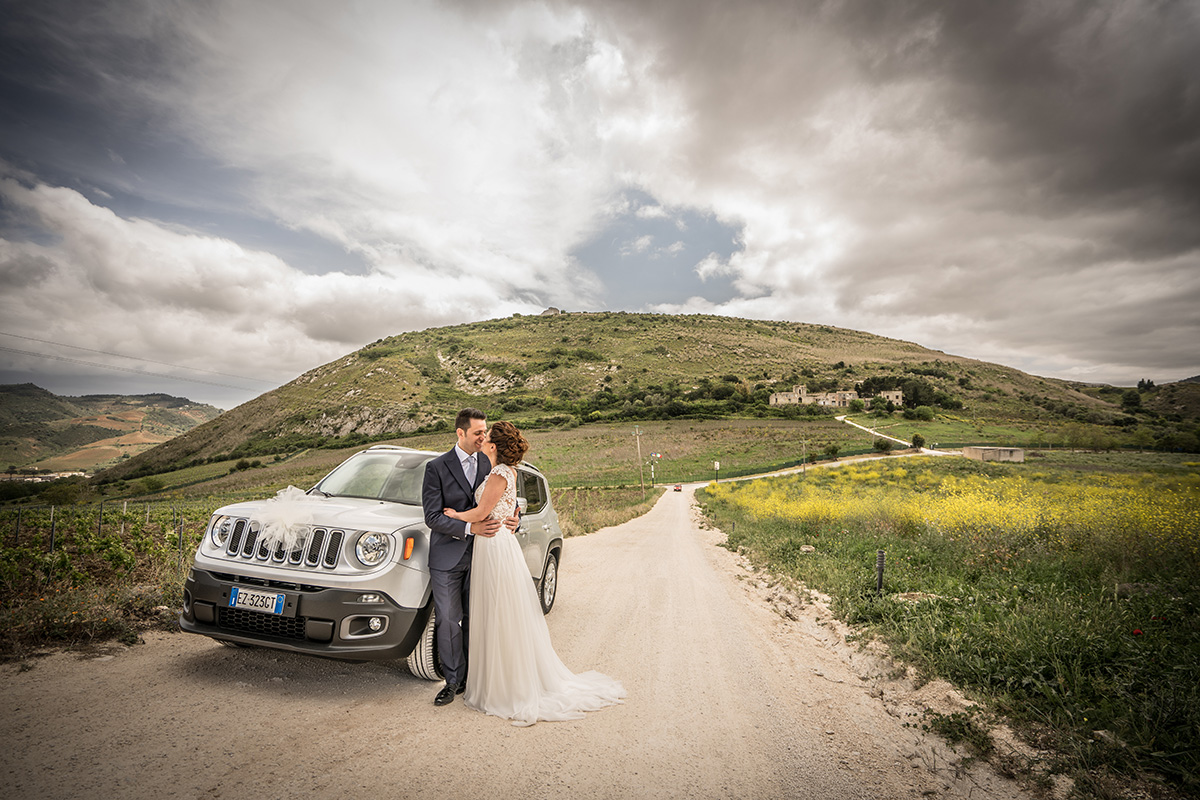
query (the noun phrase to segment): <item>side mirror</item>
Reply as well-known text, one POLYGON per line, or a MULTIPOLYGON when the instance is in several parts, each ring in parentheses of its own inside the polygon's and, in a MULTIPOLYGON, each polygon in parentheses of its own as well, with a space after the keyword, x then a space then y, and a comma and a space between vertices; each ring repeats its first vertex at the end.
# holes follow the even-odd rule
POLYGON ((523 497, 517 497, 517 509, 519 514, 521 515, 525 514, 527 509, 528 503, 527 499, 523 497))

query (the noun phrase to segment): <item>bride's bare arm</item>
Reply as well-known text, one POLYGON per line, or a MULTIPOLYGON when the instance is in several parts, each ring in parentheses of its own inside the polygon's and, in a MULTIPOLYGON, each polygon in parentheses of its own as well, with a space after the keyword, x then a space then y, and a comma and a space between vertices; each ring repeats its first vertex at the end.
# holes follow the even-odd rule
POLYGON ((447 508, 443 510, 446 516, 462 521, 473 523, 487 519, 490 514, 504 494, 507 484, 507 479, 502 475, 492 471, 487 477, 483 493, 480 498, 480 502, 475 508, 462 512, 447 508))

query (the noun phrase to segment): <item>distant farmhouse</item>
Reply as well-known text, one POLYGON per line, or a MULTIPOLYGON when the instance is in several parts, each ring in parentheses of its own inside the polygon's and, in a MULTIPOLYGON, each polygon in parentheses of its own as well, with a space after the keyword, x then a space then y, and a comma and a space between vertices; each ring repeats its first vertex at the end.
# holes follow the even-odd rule
POLYGON ((968 446, 962 448, 962 452, 965 457, 981 461, 1003 461, 1023 463, 1025 459, 1023 449, 1011 447, 979 446, 968 446))
MULTIPOLYGON (((769 398, 769 405, 814 405, 826 407, 849 408, 853 400, 860 399, 856 391, 840 391, 808 394, 805 385, 793 386, 793 391, 774 393, 769 398)), ((870 408, 874 402, 883 405, 890 401, 896 406, 903 405, 903 390, 880 391, 876 397, 862 398, 865 408, 870 408)))

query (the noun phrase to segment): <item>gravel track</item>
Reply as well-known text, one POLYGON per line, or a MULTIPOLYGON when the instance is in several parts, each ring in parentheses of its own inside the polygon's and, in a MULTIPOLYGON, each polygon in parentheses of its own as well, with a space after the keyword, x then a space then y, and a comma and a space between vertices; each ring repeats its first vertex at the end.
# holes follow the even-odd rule
POLYGON ((753 572, 743 558, 718 546, 725 535, 703 526, 689 488, 665 494, 649 513, 626 524, 567 541, 556 607, 548 618, 557 651, 572 670, 597 669, 620 679, 630 694, 624 704, 589 714, 582 720, 519 728, 467 709, 460 701, 439 709, 431 703, 439 685, 413 678, 400 665, 338 662, 261 649, 232 650, 200 636, 151 632, 140 646, 114 648, 106 654, 57 653, 3 669, 0 772, 10 798, 218 798, 641 798, 1032 798, 984 765, 955 767, 961 756, 913 726, 920 708, 961 709, 964 701, 946 685, 892 680, 893 664, 844 642, 844 632, 821 601, 809 601, 753 572))

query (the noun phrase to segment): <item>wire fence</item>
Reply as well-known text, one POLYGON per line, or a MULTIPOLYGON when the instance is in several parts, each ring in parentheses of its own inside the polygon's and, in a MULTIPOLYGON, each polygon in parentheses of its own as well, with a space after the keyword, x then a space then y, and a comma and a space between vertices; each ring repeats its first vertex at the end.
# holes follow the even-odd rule
POLYGON ((47 553, 74 546, 78 541, 95 542, 111 541, 152 543, 159 552, 173 546, 181 559, 197 544, 207 525, 213 506, 212 501, 147 500, 141 501, 116 500, 84 505, 19 505, 0 508, 0 544, 11 549, 18 548, 47 553))

